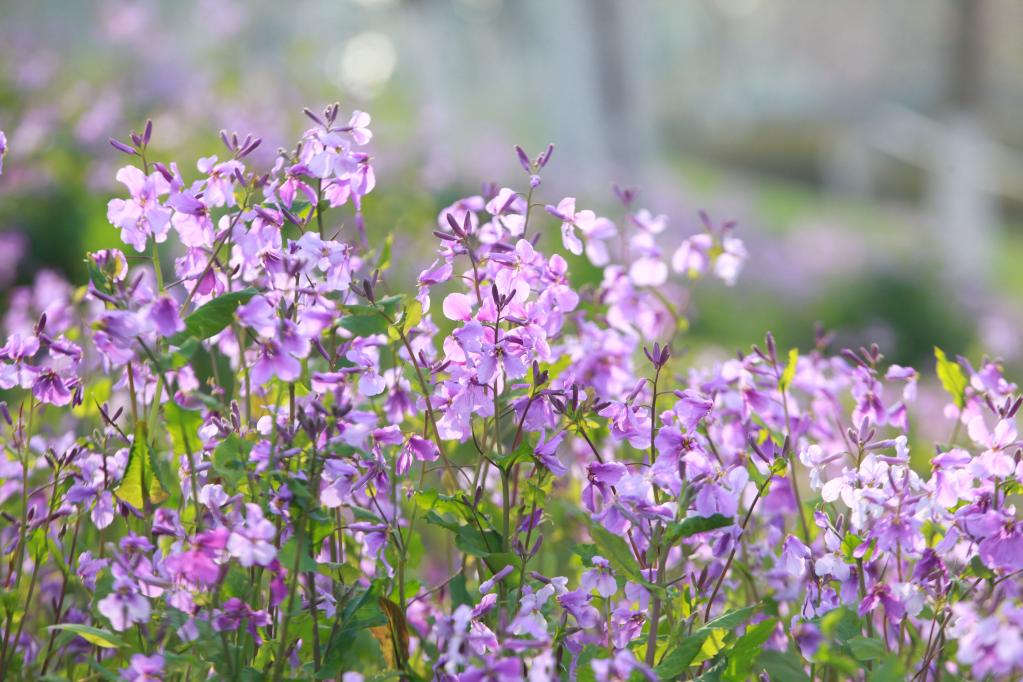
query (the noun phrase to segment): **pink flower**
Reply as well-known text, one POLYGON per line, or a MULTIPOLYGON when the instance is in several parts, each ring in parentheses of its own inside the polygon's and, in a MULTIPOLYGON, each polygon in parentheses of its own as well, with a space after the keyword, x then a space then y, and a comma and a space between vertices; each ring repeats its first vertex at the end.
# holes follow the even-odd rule
POLYGON ((139 594, 133 581, 123 578, 119 578, 114 581, 113 591, 107 596, 99 601, 97 605, 100 613, 108 619, 115 631, 124 631, 133 624, 147 622, 150 616, 150 604, 146 598, 139 594))
POLYGON ((243 521, 235 525, 227 541, 227 549, 231 556, 238 558, 242 566, 247 567, 254 565, 268 566, 278 554, 276 548, 271 542, 276 534, 274 524, 264 518, 262 510, 258 505, 250 503, 245 505, 246 515, 243 521))
POLYGON ((116 178, 128 188, 131 198, 127 200, 121 199, 112 199, 108 204, 108 220, 115 226, 122 230, 121 237, 123 242, 132 246, 140 253, 145 250, 149 236, 153 236, 156 242, 165 242, 171 219, 171 211, 160 204, 159 197, 168 193, 170 186, 162 174, 155 172, 146 177, 141 170, 133 166, 125 166, 117 172, 116 178))
POLYGON ((162 296, 153 303, 150 309, 150 319, 159 334, 165 337, 169 337, 185 330, 185 325, 180 316, 177 303, 168 296, 162 296))
POLYGON ((587 256, 591 262, 598 267, 606 265, 610 260, 609 253, 604 241, 614 236, 617 231, 614 224, 606 218, 598 217, 590 210, 576 211, 576 198, 569 197, 563 199, 555 206, 547 205, 546 209, 549 213, 562 221, 561 231, 564 247, 574 254, 580 256, 583 252, 583 243, 576 234, 576 228, 580 231, 586 241, 585 248, 587 256))
POLYGON ((541 434, 539 441, 534 451, 538 460, 553 474, 558 477, 563 476, 568 473, 568 469, 561 463, 556 454, 558 449, 566 434, 563 429, 553 436, 550 440, 546 440, 545 433, 541 434))

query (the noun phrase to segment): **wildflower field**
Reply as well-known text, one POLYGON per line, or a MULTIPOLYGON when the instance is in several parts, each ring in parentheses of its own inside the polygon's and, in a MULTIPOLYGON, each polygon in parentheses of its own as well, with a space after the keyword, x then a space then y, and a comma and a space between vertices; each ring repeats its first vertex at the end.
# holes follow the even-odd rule
POLYGON ((1023 398, 997 361, 934 350, 934 362, 915 369, 890 363, 880 347, 841 348, 823 327, 793 348, 779 347, 767 328, 760 344, 707 363, 688 352, 687 290, 711 279, 742 288, 743 226, 703 214, 701 231, 673 241, 666 216, 643 207, 641 192, 617 186, 615 220, 585 207, 597 198, 552 196, 545 181, 554 149, 507 149, 522 171, 456 201, 418 231, 431 236, 432 252, 396 253, 390 226, 366 220, 376 184, 370 114, 331 107, 306 114, 307 131, 270 165, 253 162, 260 139, 225 131, 201 159, 165 159, 149 149, 161 132, 150 123, 110 143, 122 192, 107 205, 106 218, 123 245, 85 254, 89 281, 67 281, 47 271, 6 297, 0 352, 0 680, 725 680, 1016 680, 1023 676, 1023 528, 1016 509, 1023 467, 1015 420, 1023 398), (940 442, 926 443, 912 430, 918 381, 927 376, 943 387, 940 442))

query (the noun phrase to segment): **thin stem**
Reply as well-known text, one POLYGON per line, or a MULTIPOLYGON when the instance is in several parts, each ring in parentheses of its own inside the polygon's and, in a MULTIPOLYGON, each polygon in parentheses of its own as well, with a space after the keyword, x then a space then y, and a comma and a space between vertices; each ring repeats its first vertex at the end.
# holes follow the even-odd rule
POLYGON ((710 614, 713 604, 730 567, 757 503, 767 488, 773 476, 769 474, 759 488, 745 516, 741 525, 739 534, 734 543, 721 574, 719 575, 706 606, 704 613, 704 623, 708 622, 710 618, 710 614))

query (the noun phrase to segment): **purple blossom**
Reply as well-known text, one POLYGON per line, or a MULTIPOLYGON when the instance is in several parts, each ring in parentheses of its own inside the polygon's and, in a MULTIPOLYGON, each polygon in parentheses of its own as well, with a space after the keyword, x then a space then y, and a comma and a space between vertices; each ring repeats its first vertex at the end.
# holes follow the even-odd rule
POLYGON ((238 558, 242 566, 249 567, 255 565, 266 566, 270 564, 276 556, 277 550, 271 542, 276 533, 273 523, 265 519, 261 508, 255 504, 249 503, 245 505, 245 518, 234 526, 227 541, 227 549, 231 556, 238 558))
POLYGON ((568 473, 568 469, 563 465, 557 457, 556 453, 566 434, 564 431, 560 431, 548 440, 545 439, 545 434, 541 434, 540 439, 534 451, 538 460, 554 475, 560 477, 568 473))
POLYGON ((155 654, 151 656, 146 656, 142 654, 135 654, 131 657, 129 666, 121 670, 121 677, 129 682, 155 682, 164 680, 163 676, 165 664, 164 657, 160 654, 155 654))
POLYGON ((172 336, 185 330, 185 325, 180 316, 177 303, 168 296, 164 296, 157 299, 152 305, 150 309, 150 318, 157 331, 161 336, 168 337, 172 336))
POLYGON ((134 624, 148 621, 150 614, 150 605, 148 600, 139 593, 134 582, 125 578, 118 578, 114 583, 112 592, 98 602, 97 606, 100 613, 110 621, 112 628, 116 631, 123 631, 134 624))
POLYGON ((140 253, 144 251, 149 237, 153 236, 158 243, 166 240, 171 218, 171 210, 161 205, 159 197, 168 193, 170 188, 168 182, 160 173, 155 172, 147 176, 134 166, 125 166, 117 172, 117 180, 126 186, 130 194, 130 199, 111 199, 108 205, 107 218, 114 226, 121 229, 121 238, 124 243, 132 246, 140 253))

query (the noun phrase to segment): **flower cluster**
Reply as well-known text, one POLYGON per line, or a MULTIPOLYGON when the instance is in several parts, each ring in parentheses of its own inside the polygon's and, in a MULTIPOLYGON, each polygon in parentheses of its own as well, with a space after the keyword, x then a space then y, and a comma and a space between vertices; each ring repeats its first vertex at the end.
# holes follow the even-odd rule
POLYGON ((432 230, 436 252, 409 295, 394 293, 390 241, 368 229, 361 208, 375 185, 368 114, 342 115, 335 105, 308 116, 313 126, 265 172, 247 166, 260 139, 222 133, 226 154, 201 158, 192 171, 150 157, 151 125, 112 145, 133 161, 116 173, 126 192, 109 202, 107 216, 127 247, 88 254, 89 283, 76 289, 48 272, 10 297, 0 355, 4 450, 0 463, 0 641, 0 676, 128 679, 435 679, 440 680, 827 679, 1018 679, 1023 673, 1023 525, 1014 506, 1023 473, 1015 418, 1023 400, 994 360, 974 365, 935 351, 951 435, 931 452, 909 430, 919 372, 886 363, 878 347, 830 353, 828 336, 819 333, 806 351, 781 352, 769 334, 763 346, 710 366, 694 366, 678 353, 686 326, 685 287, 708 275, 733 285, 748 255, 733 227, 702 215, 703 231, 672 243, 667 217, 636 206, 635 190, 615 188, 625 216, 618 223, 568 199, 539 202, 552 147, 533 158, 517 147, 523 186, 489 186, 442 209, 432 230), (601 275, 587 284, 569 271, 585 258, 601 275))

